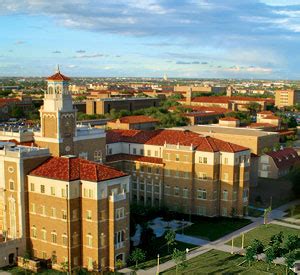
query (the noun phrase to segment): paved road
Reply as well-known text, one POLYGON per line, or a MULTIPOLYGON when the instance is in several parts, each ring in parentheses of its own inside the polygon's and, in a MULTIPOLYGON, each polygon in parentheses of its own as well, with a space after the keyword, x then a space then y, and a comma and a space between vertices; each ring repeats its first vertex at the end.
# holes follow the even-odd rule
MULTIPOLYGON (((210 242, 188 253, 187 258, 188 260, 198 256, 207 252, 213 249, 219 250, 227 252, 231 252, 232 247, 224 244, 233 238, 235 238, 263 224, 264 220, 263 216, 258 218, 251 218, 252 223, 242 228, 222 237, 216 241, 210 242)), ((279 207, 273 210, 269 214, 268 223, 272 222, 275 223, 282 223, 274 220, 283 218, 286 213, 284 212, 294 205, 300 204, 300 200, 295 200, 279 207)), ((139 270, 135 273, 138 275, 155 275, 157 271, 157 267, 156 266, 146 270, 139 270)), ((169 269, 175 266, 173 259, 169 261, 164 263, 160 265, 159 270, 161 272, 169 269)), ((126 268, 119 271, 119 272, 124 273, 128 273, 133 270, 126 268)), ((234 252, 240 251, 240 248, 234 247, 234 252)), ((286 223, 283 223, 284 226, 290 226, 286 223)), ((199 238, 199 242, 204 240, 200 239, 199 238)), ((198 239, 193 237, 192 237, 194 239, 198 239)))

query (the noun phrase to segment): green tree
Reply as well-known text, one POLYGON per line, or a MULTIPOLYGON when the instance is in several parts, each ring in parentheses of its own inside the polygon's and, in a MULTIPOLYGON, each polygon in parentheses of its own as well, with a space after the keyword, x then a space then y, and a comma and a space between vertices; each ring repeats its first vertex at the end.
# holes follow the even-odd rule
POLYGON ((144 261, 146 257, 146 256, 145 252, 141 249, 139 248, 135 248, 131 254, 130 256, 130 260, 135 263, 135 267, 137 270, 138 266, 138 263, 144 261))
POLYGON ((24 112, 20 107, 16 106, 15 106, 11 109, 10 116, 16 118, 20 118, 24 117, 24 112))
POLYGON ((68 261, 63 261, 65 262, 61 262, 60 267, 61 265, 61 270, 65 273, 69 272, 68 271, 69 265, 68 261))
POLYGON ((176 275, 178 274, 178 269, 180 266, 184 266, 186 259, 186 253, 185 251, 181 251, 175 248, 173 251, 172 256, 173 261, 175 262, 176 268, 176 275))
POLYGON ((250 268, 252 262, 254 261, 255 257, 256 254, 254 249, 250 246, 246 248, 246 252, 245 257, 247 262, 248 262, 250 268))
POLYGON ((287 238, 284 244, 284 247, 290 252, 298 248, 299 244, 299 237, 297 235, 293 234, 289 234, 287 237, 287 238))
POLYGON ((168 248, 168 252, 169 254, 169 250, 170 246, 172 246, 176 244, 175 237, 176 239, 176 233, 172 230, 168 230, 165 235, 165 239, 167 243, 168 248))
POLYGON ((286 274, 288 274, 288 270, 294 266, 296 260, 296 256, 294 252, 290 252, 284 255, 284 260, 286 267, 286 274))
POLYGON ((272 246, 270 246, 266 249, 265 253, 266 257, 266 261, 268 264, 268 272, 270 268, 270 266, 271 264, 276 257, 274 250, 272 246))
POLYGON ((261 107, 259 103, 255 102, 251 102, 251 103, 247 105, 247 109, 249 110, 251 114, 256 114, 259 110, 260 112, 261 107))
POLYGON ((259 256, 257 255, 263 253, 264 249, 264 245, 263 244, 260 240, 254 239, 251 244, 251 247, 254 251, 256 255, 257 258, 259 256))

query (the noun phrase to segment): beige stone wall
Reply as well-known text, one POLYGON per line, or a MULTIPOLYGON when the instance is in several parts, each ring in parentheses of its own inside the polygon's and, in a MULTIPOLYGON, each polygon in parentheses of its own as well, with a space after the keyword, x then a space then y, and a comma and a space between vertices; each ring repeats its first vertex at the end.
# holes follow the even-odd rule
POLYGON ((42 132, 42 136, 50 138, 57 138, 58 131, 57 124, 57 118, 56 113, 41 112, 41 117, 42 121, 41 123, 42 127, 41 132, 42 132))
POLYGON ((74 153, 78 156, 81 152, 87 153, 88 159, 92 161, 94 161, 94 155, 95 151, 97 151, 101 150, 102 154, 102 158, 103 162, 105 162, 106 154, 106 139, 105 137, 103 138, 93 139, 89 139, 80 141, 76 141, 74 144, 74 149, 75 149, 74 153))

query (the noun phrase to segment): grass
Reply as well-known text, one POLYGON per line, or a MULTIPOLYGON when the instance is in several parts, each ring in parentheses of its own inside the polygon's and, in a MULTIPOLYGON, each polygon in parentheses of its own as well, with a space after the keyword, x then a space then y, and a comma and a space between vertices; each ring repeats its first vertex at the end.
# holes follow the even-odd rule
MULTIPOLYGON (((284 238, 285 238, 290 234, 295 234, 300 236, 300 231, 297 229, 292 228, 274 224, 268 224, 266 225, 262 225, 246 233, 245 234, 244 245, 245 247, 249 246, 254 239, 258 239, 258 240, 262 241, 263 244, 266 245, 268 244, 272 235, 277 234, 281 231, 283 232, 284 238)), ((234 239, 234 246, 239 247, 241 247, 242 237, 240 236, 234 239)), ((231 245, 231 241, 230 241, 226 244, 231 245)))
MULTIPOLYGON (((0 269, 0 273, 2 271, 6 271, 14 275, 22 275, 28 273, 26 274, 30 274, 34 273, 28 270, 27 269, 27 273, 23 268, 17 266, 13 266, 11 267, 7 267, 0 269)), ((50 269, 46 270, 44 270, 39 272, 39 274, 46 275, 52 275, 65 274, 65 273, 58 271, 50 269)))
MULTIPOLYGON (((232 255, 229 253, 224 252, 215 250, 212 250, 204 254, 198 256, 186 262, 187 266, 179 271, 178 274, 244 274, 254 275, 275 274, 285 274, 285 266, 279 265, 271 265, 270 271, 267 271, 268 267, 267 263, 260 261, 253 262, 250 268, 246 262, 245 263, 245 258, 241 256, 237 255, 232 255)), ((161 273, 167 275, 171 275, 175 274, 175 268, 173 268, 161 273)))
MULTIPOLYGON (((222 237, 247 225, 251 223, 251 221, 247 219, 229 218, 217 218, 195 217, 192 221, 194 224, 184 229, 184 234, 197 237, 208 240, 213 241, 222 237)), ((181 233, 181 230, 178 232, 181 233)))
POLYGON ((296 205, 293 211, 293 213, 290 212, 292 212, 290 208, 290 210, 288 210, 288 216, 286 216, 290 218, 299 219, 300 221, 300 205, 296 205))
POLYGON ((173 257, 171 256, 173 249, 177 248, 182 251, 186 250, 186 248, 191 249, 196 248, 197 246, 182 242, 176 241, 176 244, 170 248, 168 253, 168 248, 165 241, 164 237, 158 237, 160 238, 155 238, 152 243, 151 247, 155 248, 155 253, 150 253, 152 252, 151 250, 150 252, 148 248, 139 247, 142 249, 147 252, 146 253, 146 261, 142 263, 141 262, 138 266, 139 269, 147 269, 156 265, 157 263, 157 254, 161 255, 160 256, 160 263, 163 263, 170 260, 173 257))

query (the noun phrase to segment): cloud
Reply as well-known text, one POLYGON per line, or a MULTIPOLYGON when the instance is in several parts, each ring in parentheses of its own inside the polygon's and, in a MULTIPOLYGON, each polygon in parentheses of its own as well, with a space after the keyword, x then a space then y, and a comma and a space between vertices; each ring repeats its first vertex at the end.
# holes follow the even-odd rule
POLYGON ((86 53, 86 51, 84 50, 77 50, 76 53, 81 53, 79 54, 86 53))
POLYGON ((14 43, 17 45, 25 44, 27 42, 20 40, 19 40, 14 43))
POLYGON ((89 54, 91 55, 85 54, 79 55, 72 57, 75 58, 84 58, 82 59, 87 58, 85 59, 94 58, 107 57, 108 55, 96 53, 97 54, 89 54))
POLYGON ((57 50, 56 50, 51 53, 56 54, 58 54, 63 53, 61 51, 57 50))
POLYGON ((71 64, 72 65, 67 65, 67 68, 71 68, 71 69, 79 67, 77 65, 71 64))
POLYGON ((202 65, 207 65, 209 63, 207 62, 201 62, 202 65))
POLYGON ((183 61, 177 61, 176 64, 181 65, 196 65, 201 63, 198 61, 193 61, 189 62, 183 61))

